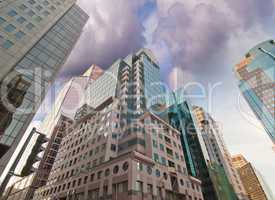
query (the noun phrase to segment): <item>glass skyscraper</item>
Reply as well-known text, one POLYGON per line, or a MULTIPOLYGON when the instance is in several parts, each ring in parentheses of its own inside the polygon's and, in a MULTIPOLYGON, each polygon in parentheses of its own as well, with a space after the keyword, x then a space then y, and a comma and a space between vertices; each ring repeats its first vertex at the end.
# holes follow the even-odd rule
POLYGON ((46 185, 36 190, 34 200, 54 198, 63 199, 154 199, 158 200, 165 199, 203 199, 200 186, 201 182, 187 173, 187 168, 180 139, 180 132, 151 112, 150 106, 155 103, 160 105, 160 100, 150 101, 157 95, 161 95, 162 88, 159 84, 159 67, 151 52, 147 49, 142 49, 138 52, 130 55, 123 59, 119 59, 97 79, 89 82, 86 91, 86 102, 78 111, 72 128, 62 140, 58 153, 46 185))
POLYGON ((274 40, 269 40, 257 45, 248 52, 245 57, 240 63, 236 65, 235 69, 237 77, 239 80, 239 87, 244 97, 257 117, 261 122, 272 141, 275 143, 275 82, 275 44, 274 40))
POLYGON ((43 100, 47 91, 49 85, 54 79, 57 73, 66 60, 79 37, 88 18, 87 14, 75 4, 75 0, 59 0, 55 1, 43 0, 7 0, 5 1, 0 1, 0 80, 1 90, 0 113, 0 167, 1 183, 7 174, 15 156, 14 152, 36 111, 43 100))

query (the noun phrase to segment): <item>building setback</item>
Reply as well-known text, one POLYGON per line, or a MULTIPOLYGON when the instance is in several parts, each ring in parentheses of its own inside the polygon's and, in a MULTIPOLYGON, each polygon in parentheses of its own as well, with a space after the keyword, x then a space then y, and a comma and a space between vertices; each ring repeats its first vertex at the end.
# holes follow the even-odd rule
POLYGON ((274 144, 275 142, 275 81, 275 44, 274 40, 270 40, 259 44, 253 48, 247 53, 245 57, 240 63, 236 65, 235 69, 236 75, 239 81, 239 87, 244 97, 251 108, 264 127, 267 133, 271 139, 274 144))
POLYGON ((161 109, 160 111, 156 110, 159 116, 172 126, 180 132, 180 139, 183 149, 183 153, 186 161, 187 171, 189 175, 197 178, 201 181, 201 185, 203 196, 205 200, 218 200, 218 193, 215 189, 213 181, 211 178, 210 173, 208 166, 207 160, 209 160, 207 157, 207 152, 205 146, 201 145, 202 144, 198 128, 197 127, 192 115, 192 108, 188 102, 184 99, 181 93, 181 89, 180 89, 170 94, 166 95, 167 104, 167 108, 163 110, 161 109))
POLYGON ((194 105, 193 110, 194 117, 200 129, 204 144, 206 148, 209 160, 209 164, 213 165, 217 164, 225 173, 230 183, 233 187, 235 192, 239 199, 247 199, 245 190, 240 180, 237 170, 233 167, 232 160, 231 156, 227 148, 222 135, 220 128, 218 124, 203 108, 194 105))
POLYGON ((80 35, 88 17, 85 12, 75 5, 75 0, 58 1, 38 0, 8 0, 0 2, 0 83, 2 90, 0 105, 0 176, 1 174, 0 183, 2 188, 9 170, 17 156, 15 150, 24 134, 36 111, 43 100, 47 91, 49 85, 55 78, 57 73, 66 60, 80 35))
MULTIPOLYGON (((150 85, 158 79, 159 68, 151 52, 144 48, 137 53, 129 56, 123 60, 118 60, 98 78, 87 86, 87 102, 77 111, 73 130, 63 139, 46 186, 40 188, 36 191, 34 199, 46 199, 50 198, 69 199, 163 199, 186 199, 184 198, 203 200, 200 184, 201 182, 187 173, 187 169, 180 139, 180 133, 166 122, 148 110, 153 101, 149 98, 150 85)), ((155 86, 157 90, 162 91, 161 86, 155 86)))
POLYGON ((236 168, 240 176, 242 182, 250 200, 268 200, 268 199, 259 180, 253 167, 242 155, 237 155, 232 157, 234 167, 236 168))

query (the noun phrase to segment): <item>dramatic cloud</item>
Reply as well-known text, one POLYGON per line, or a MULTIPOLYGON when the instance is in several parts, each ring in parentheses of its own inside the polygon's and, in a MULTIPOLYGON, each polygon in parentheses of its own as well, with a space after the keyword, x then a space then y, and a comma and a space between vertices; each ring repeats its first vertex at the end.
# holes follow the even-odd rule
POLYGON ((272 18, 272 17, 274 13, 274 1, 272 0, 259 1, 257 0, 251 1, 253 0, 227 0, 226 3, 232 10, 236 15, 239 21, 244 27, 245 28, 249 28, 254 25, 258 23, 264 24, 267 20, 268 18, 272 18))
POLYGON ((61 73, 66 76, 80 73, 92 64, 97 64, 103 68, 108 68, 110 64, 118 58, 128 55, 131 52, 133 52, 140 48, 144 45, 144 39, 142 35, 143 29, 142 25, 138 18, 137 12, 143 4, 143 1, 114 0, 79 0, 78 4, 87 12, 90 17, 81 36, 81 37, 64 67, 61 73))
POLYGON ((155 32, 155 42, 158 43, 163 40, 170 50, 173 62, 177 65, 189 70, 195 70, 204 66, 207 61, 211 60, 216 53, 221 49, 224 48, 229 37, 230 29, 232 29, 232 25, 223 13, 219 12, 214 6, 206 4, 199 4, 190 12, 186 12, 189 10, 182 4, 176 2, 169 10, 167 16, 160 18, 158 27, 155 32))
MULTIPOLYGON (((223 67, 233 67, 234 62, 231 66, 225 66, 232 50, 228 51, 228 47, 233 45, 229 43, 241 43, 243 42, 235 39, 242 35, 245 37, 251 35, 251 32, 260 33, 265 31, 259 31, 259 27, 263 29, 265 24, 272 20, 274 13, 274 1, 270 0, 263 2, 255 0, 211 0, 205 1, 199 0, 195 1, 185 0, 187 1, 177 0, 157 0, 157 13, 153 15, 157 24, 153 37, 152 47, 157 46, 161 43, 165 43, 165 45, 168 49, 170 58, 173 66, 181 67, 185 71, 202 80, 200 74, 204 74, 207 80, 215 74, 218 75, 224 71, 223 67)), ((261 35, 257 38, 269 39, 261 35)), ((251 43, 247 50, 256 43, 251 43)))

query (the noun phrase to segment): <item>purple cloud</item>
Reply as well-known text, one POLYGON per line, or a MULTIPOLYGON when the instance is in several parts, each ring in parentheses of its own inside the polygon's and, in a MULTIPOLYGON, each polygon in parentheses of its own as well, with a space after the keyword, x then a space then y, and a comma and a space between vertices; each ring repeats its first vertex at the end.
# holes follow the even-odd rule
POLYGON ((110 0, 98 1, 80 0, 78 3, 90 16, 88 23, 87 23, 83 32, 71 55, 65 64, 61 73, 62 76, 68 76, 81 73, 92 64, 96 64, 106 69, 118 58, 123 57, 137 50, 142 47, 145 41, 142 35, 143 29, 142 25, 137 16, 138 9, 145 3, 142 1, 137 2, 124 0, 115 0, 117 1, 110 0))
MULTIPOLYGON (((236 35, 241 35, 249 37, 249 33, 255 31, 259 27, 265 28, 263 24, 271 20, 274 13, 274 1, 270 0, 263 2, 255 0, 222 0, 217 2, 214 0, 210 0, 205 3, 199 3, 207 1, 181 1, 175 0, 167 1, 157 0, 158 6, 158 13, 156 14, 158 18, 158 24, 153 35, 153 44, 156 46, 162 42, 167 46, 172 62, 172 66, 180 67, 188 74, 192 74, 193 77, 198 77, 202 81, 201 73, 209 79, 215 74, 224 73, 224 68, 228 58, 232 52, 232 48, 229 52, 229 43, 239 43, 240 41, 236 39, 236 35)), ((225 66, 232 69, 234 62, 231 66, 225 66)), ((268 39, 263 36, 262 40, 268 39)))
POLYGON ((158 43, 164 41, 170 51, 174 65, 180 66, 186 70, 196 71, 199 70, 206 66, 205 64, 213 59, 220 49, 224 49, 230 36, 230 32, 233 26, 230 20, 221 12, 211 5, 207 4, 199 4, 190 12, 183 4, 177 3, 168 9, 168 14, 165 16, 160 18, 158 26, 154 33, 155 43, 158 43))

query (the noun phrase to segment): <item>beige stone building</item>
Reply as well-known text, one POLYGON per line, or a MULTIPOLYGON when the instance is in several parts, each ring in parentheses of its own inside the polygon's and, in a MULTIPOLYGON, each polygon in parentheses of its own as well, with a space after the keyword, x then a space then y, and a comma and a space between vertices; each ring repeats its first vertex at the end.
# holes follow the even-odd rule
POLYGON ((262 186, 259 180, 253 167, 243 156, 239 154, 232 157, 234 167, 236 168, 240 176, 242 182, 248 195, 248 198, 251 200, 268 200, 268 199, 262 186))

